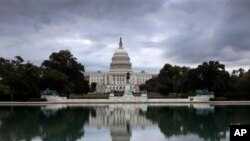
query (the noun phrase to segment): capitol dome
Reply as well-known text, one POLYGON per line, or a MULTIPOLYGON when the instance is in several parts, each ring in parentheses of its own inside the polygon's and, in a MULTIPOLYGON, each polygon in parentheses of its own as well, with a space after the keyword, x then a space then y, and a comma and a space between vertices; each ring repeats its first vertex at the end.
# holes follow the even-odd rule
POLYGON ((113 57, 112 58, 112 62, 110 64, 110 71, 123 71, 125 72, 132 71, 131 66, 132 68, 132 64, 130 63, 130 59, 127 52, 123 47, 122 38, 120 38, 119 47, 114 53, 113 57))

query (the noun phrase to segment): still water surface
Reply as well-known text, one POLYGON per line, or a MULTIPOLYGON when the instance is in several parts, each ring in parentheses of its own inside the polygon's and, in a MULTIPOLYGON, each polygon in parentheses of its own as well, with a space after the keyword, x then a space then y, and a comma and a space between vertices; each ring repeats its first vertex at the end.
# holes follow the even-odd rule
POLYGON ((128 105, 118 105, 112 104, 112 105, 92 107, 77 106, 57 105, 35 106, 4 106, 0 107, 0 141, 201 141, 205 140, 220 141, 229 141, 229 124, 250 124, 250 106, 226 106, 196 105, 181 105, 160 106, 138 105, 126 104, 128 105))

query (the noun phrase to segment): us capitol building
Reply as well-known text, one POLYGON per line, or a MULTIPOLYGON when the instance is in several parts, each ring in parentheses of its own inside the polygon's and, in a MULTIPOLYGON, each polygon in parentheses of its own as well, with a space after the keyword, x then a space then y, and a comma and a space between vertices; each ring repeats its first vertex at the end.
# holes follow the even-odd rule
POLYGON ((132 63, 130 62, 130 58, 127 52, 123 47, 122 38, 120 38, 119 47, 115 51, 110 64, 110 68, 109 72, 104 73, 99 71, 95 73, 89 73, 86 77, 88 80, 90 86, 92 83, 96 83, 96 92, 99 93, 107 93, 111 91, 111 90, 121 92, 123 92, 125 88, 126 80, 126 76, 129 71, 130 77, 129 81, 130 83, 132 92, 137 93, 141 90, 139 90, 139 85, 143 84, 148 80, 154 77, 156 75, 147 73, 146 74, 143 70, 139 73, 133 72, 132 67, 132 63))

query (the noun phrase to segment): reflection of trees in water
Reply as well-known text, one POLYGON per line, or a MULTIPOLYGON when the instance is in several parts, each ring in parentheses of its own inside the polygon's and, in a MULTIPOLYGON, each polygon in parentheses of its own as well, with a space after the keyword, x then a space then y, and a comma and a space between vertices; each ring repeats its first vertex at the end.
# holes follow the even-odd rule
POLYGON ((159 127, 161 131, 166 137, 170 137, 175 135, 179 135, 196 134, 200 137, 206 140, 219 140, 225 137, 226 131, 230 130, 229 129, 229 125, 238 123, 245 124, 250 123, 250 118, 249 120, 250 115, 249 106, 228 106, 222 107, 215 107, 214 113, 213 111, 205 115, 201 115, 197 114, 197 109, 190 109, 187 107, 149 107, 146 116, 147 118, 157 122, 159 127))
POLYGON ((74 141, 84 135, 84 131, 83 128, 84 124, 88 119, 90 110, 86 108, 77 107, 71 108, 70 107, 63 109, 58 110, 55 114, 50 116, 46 116, 41 112, 40 107, 12 107, 10 111, 10 107, 0 107, 0 119, 2 123, 0 127, 0 136, 1 140, 8 141, 26 139, 24 140, 29 141, 33 138, 39 136, 44 140, 49 141, 74 141))
MULTIPOLYGON (((92 113, 91 117, 98 117, 99 115, 95 111, 88 108, 78 107, 69 107, 61 109, 54 113, 55 114, 45 115, 40 109, 40 107, 0 107, 0 139, 6 141, 24 140, 29 141, 33 138, 39 136, 44 140, 49 141, 74 141, 83 136, 84 134, 83 125, 88 121, 90 112, 92 113)), ((161 131, 166 137, 170 137, 176 135, 196 134, 200 137, 207 140, 219 140, 225 137, 225 133, 229 130, 229 125, 238 123, 245 124, 250 124, 250 115, 249 106, 221 106, 215 107, 214 111, 206 113, 205 115, 199 114, 196 109, 185 107, 149 107, 146 113, 139 111, 140 116, 145 116, 152 121, 157 122, 161 131)), ((126 129, 130 129, 130 126, 126 125, 126 129)))

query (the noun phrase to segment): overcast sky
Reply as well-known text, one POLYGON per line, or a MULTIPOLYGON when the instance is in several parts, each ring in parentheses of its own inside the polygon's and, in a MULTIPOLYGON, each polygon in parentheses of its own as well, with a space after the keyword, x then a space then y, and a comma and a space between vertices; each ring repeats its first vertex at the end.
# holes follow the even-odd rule
POLYGON ((213 60, 217 60, 225 64, 228 70, 241 67, 249 69, 250 65, 250 0, 125 0, 18 0, 0 0, 0 57, 11 59, 18 55, 23 57, 27 61, 40 65, 43 60, 48 58, 51 52, 67 49, 84 65, 87 72, 98 71, 96 70, 109 71, 109 64, 114 51, 118 46, 119 38, 122 37, 124 48, 128 51, 132 64, 133 70, 145 70, 149 72, 158 72, 166 62, 175 65, 195 67, 205 61, 213 60))

